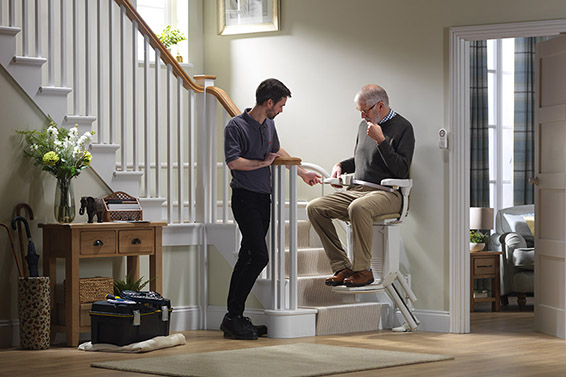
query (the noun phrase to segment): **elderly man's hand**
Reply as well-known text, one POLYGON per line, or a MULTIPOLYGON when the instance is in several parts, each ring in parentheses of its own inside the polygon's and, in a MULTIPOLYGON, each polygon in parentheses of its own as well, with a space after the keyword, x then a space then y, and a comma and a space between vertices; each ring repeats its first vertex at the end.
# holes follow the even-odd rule
POLYGON ((384 135, 381 127, 377 124, 373 123, 369 121, 366 121, 368 125, 367 130, 367 135, 374 140, 379 144, 385 140, 385 136, 384 135))

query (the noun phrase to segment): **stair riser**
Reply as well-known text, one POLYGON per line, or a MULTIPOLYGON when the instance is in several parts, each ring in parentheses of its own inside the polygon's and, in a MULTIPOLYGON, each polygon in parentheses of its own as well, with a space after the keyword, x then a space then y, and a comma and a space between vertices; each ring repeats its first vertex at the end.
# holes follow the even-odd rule
MULTIPOLYGON (((297 260, 298 276, 307 276, 328 275, 332 274, 328 260, 323 249, 299 249, 297 255, 297 260)), ((289 277, 289 252, 286 252, 286 276, 289 277)))
POLYGON ((311 277, 307 278, 299 278, 297 282, 298 300, 298 306, 318 306, 335 305, 355 302, 355 295, 346 295, 332 292, 331 287, 324 285, 325 277, 311 277))

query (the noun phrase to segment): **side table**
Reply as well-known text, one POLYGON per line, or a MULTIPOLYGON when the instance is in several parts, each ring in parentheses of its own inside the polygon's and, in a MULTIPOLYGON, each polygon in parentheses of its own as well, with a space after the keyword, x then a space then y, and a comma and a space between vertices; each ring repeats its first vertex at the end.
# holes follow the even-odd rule
POLYGON ((472 313, 474 310, 474 304, 477 302, 492 302, 492 311, 500 311, 500 256, 503 252, 495 251, 481 251, 479 252, 471 252, 471 259, 470 263, 471 269, 470 280, 471 287, 470 298, 471 302, 470 307, 472 313), (492 281, 491 288, 492 292, 490 297, 478 298, 474 298, 474 290, 473 288, 475 279, 491 279, 492 281))
POLYGON ((51 294, 51 341, 57 332, 62 332, 66 334, 66 342, 68 346, 78 346, 80 332, 90 332, 90 326, 80 326, 79 279, 79 259, 96 258, 127 257, 127 271, 135 280, 139 279, 139 255, 149 255, 150 273, 150 289, 162 293, 162 227, 167 226, 165 222, 107 222, 103 223, 38 224, 43 230, 43 274, 50 277, 51 292, 55 292, 56 274, 56 258, 65 259, 65 326, 56 323, 55 295, 51 294))

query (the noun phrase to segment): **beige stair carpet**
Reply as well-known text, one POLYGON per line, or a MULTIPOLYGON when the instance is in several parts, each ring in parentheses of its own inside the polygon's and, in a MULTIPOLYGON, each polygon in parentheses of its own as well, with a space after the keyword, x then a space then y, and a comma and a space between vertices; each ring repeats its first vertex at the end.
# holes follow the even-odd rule
MULTIPOLYGON (((298 306, 304 308, 317 309, 316 335, 325 335, 355 332, 374 331, 379 329, 381 310, 381 304, 376 302, 367 302, 361 303, 356 301, 355 295, 337 293, 324 284, 326 278, 333 274, 323 247, 310 247, 310 240, 311 224, 307 221, 299 221, 297 225, 297 237, 298 249, 297 254, 298 278, 297 282, 298 306)), ((286 224, 286 240, 287 246, 289 241, 288 232, 289 228, 286 224)), ((286 267, 289 267, 289 253, 286 252, 286 267)))

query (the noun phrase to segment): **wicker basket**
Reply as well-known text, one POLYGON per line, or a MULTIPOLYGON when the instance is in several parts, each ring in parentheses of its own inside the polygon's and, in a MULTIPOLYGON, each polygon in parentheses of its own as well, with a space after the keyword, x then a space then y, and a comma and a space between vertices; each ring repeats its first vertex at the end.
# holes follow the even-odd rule
POLYGON ((94 277, 90 278, 79 278, 79 301, 81 304, 85 303, 89 303, 106 299, 106 294, 113 294, 114 290, 114 279, 109 277, 94 277))
MULTIPOLYGON (((104 222, 121 221, 139 221, 143 220, 142 215, 142 209, 139 203, 138 199, 126 193, 118 191, 111 194, 104 198, 104 202, 106 211, 104 215, 104 222), (114 200, 123 201, 134 203, 133 206, 137 208, 134 209, 130 208, 124 209, 109 209, 109 202, 114 200)), ((132 207, 132 204, 128 205, 132 207)))

